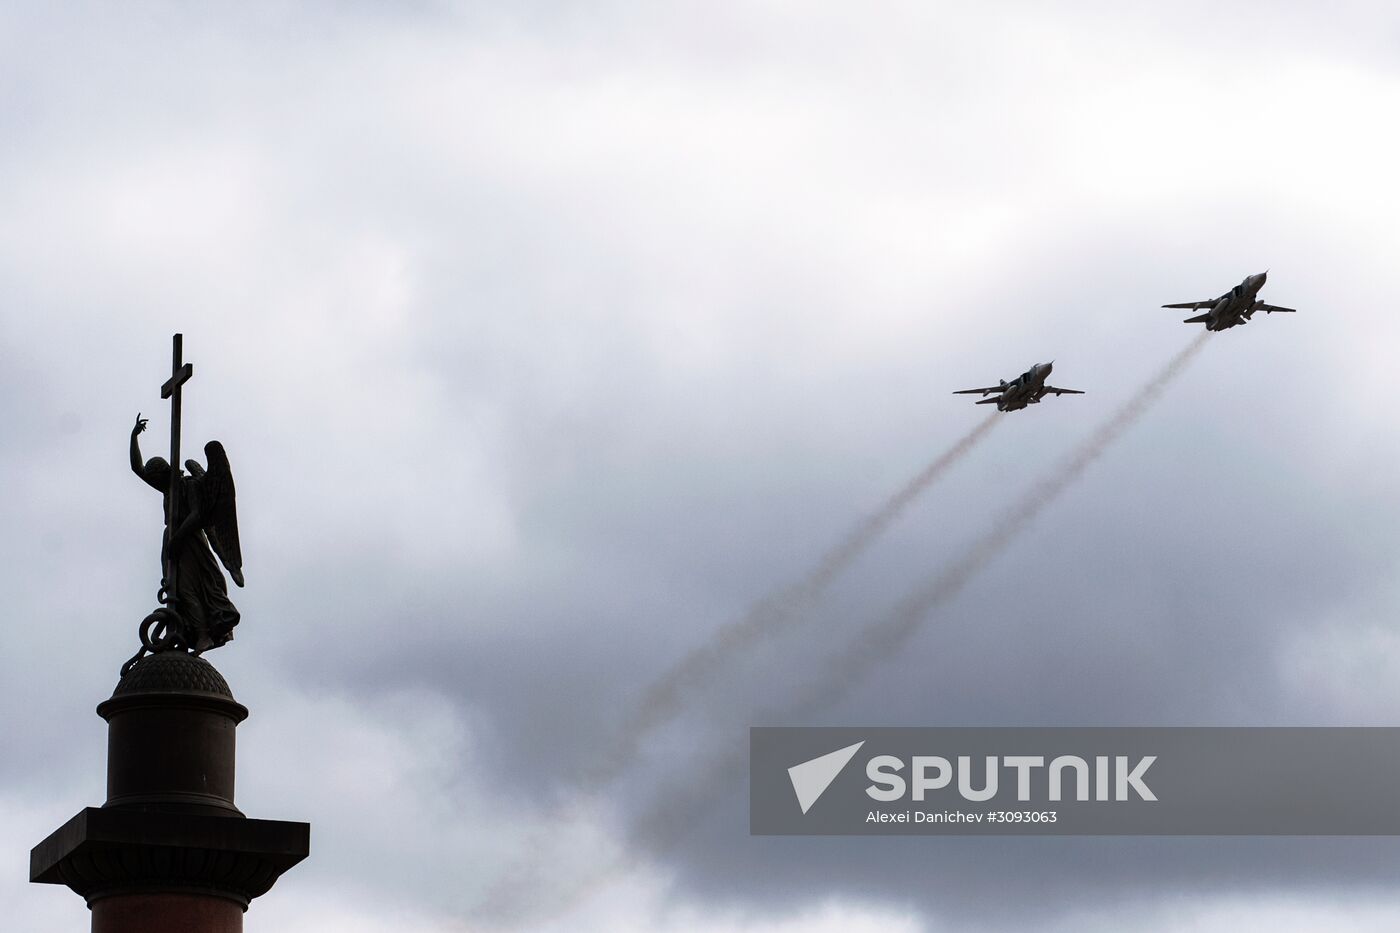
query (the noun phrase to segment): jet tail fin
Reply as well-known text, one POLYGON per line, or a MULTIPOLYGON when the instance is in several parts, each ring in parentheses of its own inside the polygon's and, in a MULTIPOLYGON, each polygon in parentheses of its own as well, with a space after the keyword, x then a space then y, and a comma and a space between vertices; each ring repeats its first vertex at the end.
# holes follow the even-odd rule
POLYGON ((974 404, 982 405, 983 404, 995 404, 1001 400, 998 398, 987 398, 978 401, 974 404))
POLYGON ((1184 320, 1183 323, 1204 323, 1208 321, 1211 315, 1207 313, 1192 317, 1184 320))

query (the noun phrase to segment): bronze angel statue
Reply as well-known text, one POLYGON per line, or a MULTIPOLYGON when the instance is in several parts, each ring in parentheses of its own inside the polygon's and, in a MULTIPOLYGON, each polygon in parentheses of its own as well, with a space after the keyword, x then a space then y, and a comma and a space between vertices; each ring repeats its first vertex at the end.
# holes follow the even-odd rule
POLYGON ((186 474, 180 474, 173 490, 171 486, 171 466, 162 456, 143 461, 138 439, 148 422, 138 414, 130 439, 130 462, 132 470, 151 487, 167 496, 166 536, 162 551, 163 574, 161 600, 166 605, 152 614, 142 628, 142 652, 184 648, 196 654, 228 643, 241 616, 229 598, 227 587, 215 554, 237 586, 244 586, 235 502, 235 487, 227 455, 218 440, 205 444, 207 469, 194 460, 185 460, 186 474))

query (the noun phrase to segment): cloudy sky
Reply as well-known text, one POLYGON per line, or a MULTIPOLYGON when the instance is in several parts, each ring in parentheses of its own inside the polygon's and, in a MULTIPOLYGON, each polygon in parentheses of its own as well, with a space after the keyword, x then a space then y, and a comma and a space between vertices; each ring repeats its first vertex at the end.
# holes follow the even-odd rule
POLYGON ((253 714, 240 731, 239 806, 252 816, 310 821, 313 854, 252 907, 249 930, 937 931, 1038 925, 1052 930, 1397 928, 1393 840, 750 838, 745 786, 721 766, 752 725, 1390 725, 1400 720, 1400 435, 1393 430, 1400 320, 1392 294, 1400 236, 1400 16, 1389 3, 536 2, 517 4, 8 4, 0 14, 0 580, 9 605, 0 645, 0 901, 14 930, 82 929, 87 910, 70 891, 26 884, 29 848, 104 792, 105 724, 95 715, 156 596, 160 500, 126 469, 127 432, 138 411, 150 417, 149 454, 169 427, 159 394, 177 329, 196 372, 186 391, 186 443, 223 440, 237 476, 247 581, 236 642, 210 656, 253 714), (1158 402, 888 658, 803 706, 813 675, 848 657, 902 598, 934 580, 1196 334, 1160 303, 1208 298, 1267 267, 1266 299, 1301 311, 1216 335, 1158 402), (585 778, 666 671, 812 569, 831 546, 986 416, 951 393, 1054 358, 1056 383, 1089 390, 1002 420, 779 634, 722 654, 603 781, 585 778))

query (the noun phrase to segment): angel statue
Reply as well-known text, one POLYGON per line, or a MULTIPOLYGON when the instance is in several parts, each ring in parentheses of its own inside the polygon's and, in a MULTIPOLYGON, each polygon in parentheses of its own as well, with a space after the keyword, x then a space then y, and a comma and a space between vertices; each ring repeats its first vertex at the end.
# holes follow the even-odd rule
POLYGON ((236 515, 234 482, 224 447, 216 440, 205 444, 207 469, 193 459, 184 461, 188 474, 178 474, 175 486, 171 488, 171 465, 161 456, 143 460, 138 439, 148 422, 138 414, 130 439, 130 464, 134 473, 167 498, 166 534, 162 552, 163 581, 160 600, 166 605, 151 615, 141 629, 143 652, 182 648, 197 654, 229 642, 241 615, 229 598, 226 584, 215 554, 239 588, 244 585, 236 515))

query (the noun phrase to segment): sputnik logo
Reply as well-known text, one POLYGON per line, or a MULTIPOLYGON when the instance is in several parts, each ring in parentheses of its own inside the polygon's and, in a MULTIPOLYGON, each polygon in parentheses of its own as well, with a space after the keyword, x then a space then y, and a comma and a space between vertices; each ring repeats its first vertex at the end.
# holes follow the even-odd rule
POLYGON ((788 768, 788 773, 802 812, 805 815, 864 744, 862 741, 788 768))

